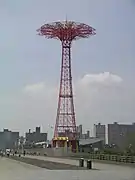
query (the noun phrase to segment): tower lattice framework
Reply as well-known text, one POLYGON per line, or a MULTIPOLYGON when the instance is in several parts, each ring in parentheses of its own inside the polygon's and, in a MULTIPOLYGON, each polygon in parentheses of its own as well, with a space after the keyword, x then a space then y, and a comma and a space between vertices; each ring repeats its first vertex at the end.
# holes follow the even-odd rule
MULTIPOLYGON (((82 38, 88 38, 88 37, 96 34, 94 28, 83 23, 78 23, 71 21, 66 21, 62 22, 56 22, 49 24, 42 25, 41 28, 37 30, 39 34, 39 35, 44 36, 47 38, 52 38, 60 40, 62 45, 62 57, 61 68, 60 85, 58 103, 56 122, 54 132, 54 139, 57 140, 57 139, 63 137, 67 137, 69 141, 70 140, 76 140, 77 136, 76 122, 75 118, 75 114, 73 98, 72 80, 71 67, 71 49, 72 41, 75 40, 82 38)), ((52 52, 53 54, 53 50, 52 48, 52 52)))

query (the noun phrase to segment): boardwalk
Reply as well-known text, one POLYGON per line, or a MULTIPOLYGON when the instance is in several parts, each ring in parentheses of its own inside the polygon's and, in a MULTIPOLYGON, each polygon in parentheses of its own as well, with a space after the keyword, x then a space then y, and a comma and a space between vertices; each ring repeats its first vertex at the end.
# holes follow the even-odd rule
MULTIPOLYGON (((125 166, 109 165, 97 163, 94 164, 95 167, 101 169, 99 170, 87 171, 76 170, 70 171, 62 170, 64 171, 53 170, 53 171, 40 168, 22 163, 12 160, 4 158, 0 158, 0 179, 5 180, 42 180, 46 179, 53 180, 57 180, 61 179, 66 180, 115 180, 113 179, 122 180, 135 180, 135 173, 134 168, 124 167, 125 166)), ((74 160, 68 160, 52 158, 44 157, 35 157, 37 158, 46 159, 51 161, 55 161, 64 162, 68 164, 75 164, 78 162, 74 160)))

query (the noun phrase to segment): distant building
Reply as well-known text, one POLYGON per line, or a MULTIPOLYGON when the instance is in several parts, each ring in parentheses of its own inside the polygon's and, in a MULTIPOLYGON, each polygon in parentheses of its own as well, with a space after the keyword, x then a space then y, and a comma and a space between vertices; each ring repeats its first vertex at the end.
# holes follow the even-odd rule
POLYGON ((82 136, 82 125, 78 125, 80 126, 77 126, 77 130, 78 138, 81 138, 82 136))
POLYGON ((82 139, 87 139, 87 135, 85 134, 81 134, 83 135, 79 138, 82 139))
POLYGON ((86 137, 86 139, 89 139, 90 137, 90 132, 91 131, 87 130, 86 137))
POLYGON ((77 130, 78 138, 81 139, 86 139, 90 138, 90 131, 87 131, 84 135, 82 132, 82 125, 78 125, 80 126, 77 126, 77 130))
POLYGON ((3 132, 0 132, 0 149, 7 149, 7 148, 11 149, 16 148, 14 147, 18 144, 19 138, 19 132, 14 132, 7 130, 9 129, 4 129, 3 132))
POLYGON ((106 143, 105 135, 106 133, 105 134, 106 130, 105 125, 103 125, 100 123, 96 124, 98 125, 94 124, 94 134, 96 135, 93 135, 97 138, 99 138, 103 140, 104 144, 106 143))
POLYGON ((40 131, 40 127, 36 127, 36 131, 35 132, 31 132, 30 128, 28 133, 26 133, 26 136, 25 134, 26 137, 26 143, 36 143, 40 142, 47 141, 47 133, 41 133, 40 131))
POLYGON ((131 124, 119 124, 116 122, 112 123, 114 124, 108 124, 108 144, 111 145, 115 145, 119 147, 120 148, 125 148, 125 147, 127 144, 128 143, 127 140, 128 135, 129 135, 134 132, 135 132, 135 123, 131 124))

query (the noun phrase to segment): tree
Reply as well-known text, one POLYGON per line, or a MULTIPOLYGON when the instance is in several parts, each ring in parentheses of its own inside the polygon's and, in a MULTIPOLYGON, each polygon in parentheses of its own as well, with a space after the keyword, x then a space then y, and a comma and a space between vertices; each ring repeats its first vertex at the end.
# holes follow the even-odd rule
POLYGON ((135 153, 135 132, 131 132, 133 133, 129 133, 127 136, 126 144, 126 148, 129 153, 135 153))

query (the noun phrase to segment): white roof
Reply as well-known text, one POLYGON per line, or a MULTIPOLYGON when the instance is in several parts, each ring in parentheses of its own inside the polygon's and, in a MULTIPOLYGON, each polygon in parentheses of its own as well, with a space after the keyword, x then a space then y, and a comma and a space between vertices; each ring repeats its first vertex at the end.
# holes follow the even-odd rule
POLYGON ((104 141, 102 139, 98 138, 91 138, 87 139, 80 139, 79 142, 80 145, 84 145, 93 144, 97 142, 104 141))
POLYGON ((34 143, 37 145, 48 144, 48 142, 46 141, 42 141, 44 142, 40 142, 34 143))

